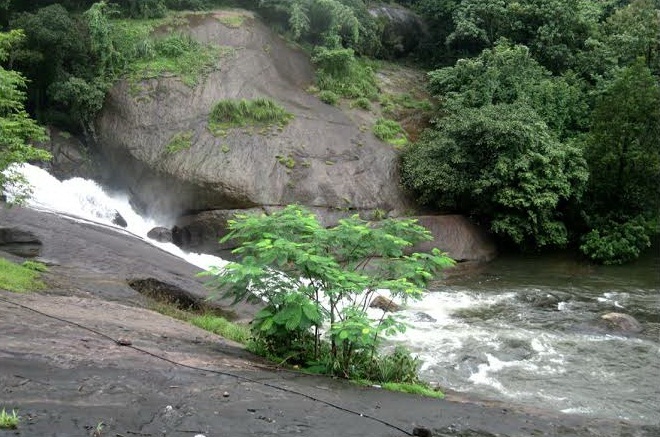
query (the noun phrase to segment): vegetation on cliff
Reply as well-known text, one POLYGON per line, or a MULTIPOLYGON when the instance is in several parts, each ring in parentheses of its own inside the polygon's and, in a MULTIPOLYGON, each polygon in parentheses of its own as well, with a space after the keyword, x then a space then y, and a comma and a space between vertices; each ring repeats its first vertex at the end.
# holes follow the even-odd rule
MULTIPOLYGON (((514 247, 534 250, 571 245, 596 262, 617 263, 636 258, 658 231, 660 211, 660 147, 657 140, 660 121, 660 0, 530 0, 485 2, 477 0, 398 0, 425 20, 428 26, 419 28, 417 46, 403 54, 429 69, 430 91, 439 105, 418 109, 431 116, 432 127, 403 151, 403 184, 423 205, 440 211, 466 213, 514 247)), ((128 75, 136 84, 143 78, 170 72, 192 86, 224 53, 221 48, 201 45, 190 38, 170 31, 181 23, 170 9, 203 9, 227 3, 207 0, 121 0, 113 4, 88 0, 17 0, 0 4, 0 24, 6 29, 22 29, 26 38, 4 49, 3 72, 16 71, 28 80, 26 111, 40 122, 57 124, 72 132, 87 133, 109 87, 119 76, 128 75)), ((391 117, 375 81, 373 57, 391 59, 402 54, 403 41, 389 30, 384 16, 370 13, 370 3, 360 0, 243 0, 232 4, 252 9, 283 34, 308 49, 317 70, 316 90, 324 101, 337 105, 344 98, 352 99, 355 106, 391 117)), ((374 126, 374 134, 402 146, 406 139, 388 119, 374 126)))

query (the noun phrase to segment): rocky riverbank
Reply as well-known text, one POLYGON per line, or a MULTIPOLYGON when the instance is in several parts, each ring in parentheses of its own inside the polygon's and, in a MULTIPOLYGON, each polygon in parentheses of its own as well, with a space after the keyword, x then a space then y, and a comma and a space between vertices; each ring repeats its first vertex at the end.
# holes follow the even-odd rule
MULTIPOLYGON (((50 264, 45 292, 21 295, 0 291, 0 366, 1 408, 16 409, 22 418, 18 431, 0 431, 0 436, 131 436, 248 435, 385 436, 412 435, 414 428, 438 436, 622 436, 650 437, 660 434, 660 430, 621 422, 602 421, 569 415, 558 415, 511 405, 484 403, 455 394, 439 400, 355 386, 343 381, 304 375, 275 368, 229 341, 146 309, 149 300, 127 284, 135 278, 150 278, 179 287, 195 297, 207 294, 202 282, 194 276, 198 269, 134 237, 111 229, 22 208, 1 208, 0 226, 30 233, 40 241, 39 257, 50 264)), ((235 319, 249 318, 255 308, 242 306, 226 308, 235 319)), ((12 258, 11 254, 0 252, 0 256, 12 258)))

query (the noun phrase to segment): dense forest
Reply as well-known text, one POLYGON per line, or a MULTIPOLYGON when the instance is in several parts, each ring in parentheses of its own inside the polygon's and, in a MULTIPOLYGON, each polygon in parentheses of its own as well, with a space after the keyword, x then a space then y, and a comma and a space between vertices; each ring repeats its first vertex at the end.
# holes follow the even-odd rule
POLYGON ((429 93, 435 98, 428 127, 415 141, 402 147, 402 184, 421 205, 431 211, 464 213, 488 229, 507 247, 532 251, 572 246, 597 263, 621 263, 637 258, 660 231, 660 0, 398 0, 398 4, 415 12, 422 21, 414 39, 403 42, 390 33, 383 18, 369 12, 377 3, 360 0, 118 0, 114 2, 83 0, 0 0, 0 124, 0 164, 40 157, 23 145, 44 135, 32 119, 43 125, 55 125, 88 139, 93 136, 93 121, 110 86, 146 58, 171 63, 192 52, 185 66, 208 63, 207 52, 186 35, 156 38, 147 22, 166 18, 171 10, 200 10, 220 6, 238 6, 254 10, 276 29, 308 50, 317 68, 318 97, 331 102, 344 97, 366 106, 379 95, 369 59, 396 59, 429 70, 429 93))

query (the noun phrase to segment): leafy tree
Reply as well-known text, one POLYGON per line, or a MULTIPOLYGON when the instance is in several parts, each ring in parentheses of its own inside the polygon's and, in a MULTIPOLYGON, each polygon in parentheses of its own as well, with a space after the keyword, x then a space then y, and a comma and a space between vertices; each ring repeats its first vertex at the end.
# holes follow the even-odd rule
POLYGON ((477 108, 463 108, 437 121, 435 129, 426 133, 420 141, 407 150, 403 157, 402 178, 404 186, 416 193, 421 203, 435 206, 445 211, 456 211, 470 214, 489 227, 493 233, 524 248, 564 245, 568 242, 568 232, 562 218, 562 209, 566 203, 579 199, 588 176, 585 163, 578 148, 559 141, 535 111, 525 104, 519 103, 488 105, 477 108))
POLYGON ((433 273, 452 264, 450 259, 436 250, 431 254, 406 254, 405 250, 417 242, 430 239, 429 232, 411 220, 385 220, 375 223, 363 221, 356 216, 340 221, 338 225, 326 230, 313 215, 299 206, 290 206, 271 215, 239 215, 229 223, 230 232, 222 241, 238 239, 241 246, 233 251, 241 260, 212 271, 215 286, 236 301, 264 299, 266 307, 256 315, 252 325, 255 338, 269 351, 299 362, 322 361, 331 373, 349 377, 365 377, 366 370, 374 360, 381 336, 404 330, 404 325, 386 312, 376 321, 368 319, 366 309, 378 289, 389 289, 392 294, 402 299, 418 299, 422 294, 424 285, 433 277, 433 273), (324 326, 328 327, 325 337, 321 334, 324 326), (329 337, 329 345, 323 340, 329 337))
POLYGON ((26 36, 22 43, 14 46, 10 56, 13 67, 22 71, 30 81, 29 94, 30 109, 41 119, 48 118, 46 113, 53 103, 49 100, 48 89, 52 83, 62 80, 64 76, 70 72, 75 72, 79 75, 88 70, 89 52, 85 44, 85 38, 81 36, 82 29, 79 23, 59 3, 36 10, 30 13, 26 12, 15 15, 11 22, 11 27, 15 29, 23 29, 26 36))
POLYGON ((602 31, 604 39, 614 61, 614 65, 619 65, 623 66, 633 64, 639 57, 643 58, 646 65, 657 74, 660 73, 660 0, 635 0, 628 5, 616 11, 605 23, 602 31))
MULTIPOLYGON (((48 152, 32 147, 31 142, 46 139, 45 131, 30 118, 24 108, 25 92, 25 79, 21 74, 11 70, 6 70, 0 64, 0 193, 7 182, 22 182, 16 173, 6 171, 11 164, 28 162, 32 160, 45 160, 50 158, 48 152)), ((7 58, 10 47, 24 37, 21 31, 14 30, 7 33, 0 31, 0 62, 4 62, 7 58)), ((25 194, 25 188, 17 195, 25 194)))
POLYGON ((555 73, 562 73, 576 64, 576 54, 585 48, 585 42, 596 33, 598 21, 603 13, 602 4, 588 0, 523 0, 519 1, 501 0, 488 1, 472 0, 462 0, 457 5, 453 15, 455 28, 447 37, 446 41, 449 46, 473 54, 493 46, 501 37, 505 37, 516 43, 527 45, 537 60, 544 66, 555 73))
POLYGON ((303 39, 315 45, 321 45, 331 48, 339 48, 343 45, 355 48, 360 40, 360 24, 352 8, 344 4, 339 0, 262 0, 260 6, 282 12, 288 17, 288 25, 294 38, 298 40, 303 39))
POLYGON ((572 76, 554 77, 533 58, 528 48, 521 45, 511 45, 507 40, 500 40, 494 48, 485 50, 476 58, 459 60, 453 67, 446 67, 429 73, 429 88, 443 103, 443 107, 449 111, 466 107, 475 108, 491 104, 522 102, 532 107, 557 134, 562 136, 568 131, 579 129, 585 124, 587 110, 579 80, 572 76))
POLYGON ((625 261, 635 257, 643 247, 649 245, 649 237, 657 230, 660 214, 660 135, 660 86, 642 59, 619 73, 598 100, 593 115, 591 130, 586 139, 585 149, 591 175, 585 206, 589 223, 593 230, 582 250, 593 259, 612 263, 625 261), (605 250, 596 244, 603 235, 609 235, 601 241, 610 248, 605 250), (609 244, 608 240, 616 239, 618 249, 609 244), (637 247, 633 252, 628 246, 637 247), (622 240, 630 241, 627 246, 622 240))

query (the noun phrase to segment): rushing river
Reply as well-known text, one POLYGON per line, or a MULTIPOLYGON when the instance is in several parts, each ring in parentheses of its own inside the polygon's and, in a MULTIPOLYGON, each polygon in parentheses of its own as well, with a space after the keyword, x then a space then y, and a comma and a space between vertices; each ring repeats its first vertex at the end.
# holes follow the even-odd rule
MULTIPOLYGON (((409 304, 403 315, 410 323, 410 329, 392 342, 405 344, 422 359, 422 377, 443 387, 477 396, 563 412, 622 419, 649 424, 660 424, 660 255, 649 254, 636 263, 620 267, 594 267, 575 261, 569 256, 503 257, 479 269, 457 278, 450 278, 421 301, 409 304), (632 315, 644 325, 643 333, 627 335, 608 330, 600 322, 600 316, 609 312, 620 312, 632 315)), ((224 264, 223 260, 208 255, 186 254, 172 244, 166 245, 147 240, 146 234, 153 226, 166 224, 143 218, 133 211, 125 197, 108 195, 94 183, 81 179, 59 182, 42 170, 26 165, 23 171, 34 187, 34 194, 29 206, 109 225, 116 210, 128 221, 128 231, 201 267, 224 264)))

